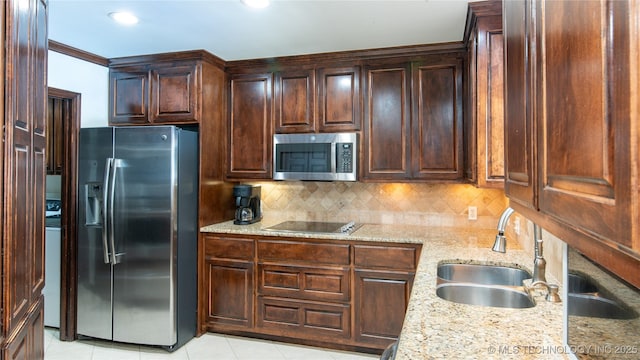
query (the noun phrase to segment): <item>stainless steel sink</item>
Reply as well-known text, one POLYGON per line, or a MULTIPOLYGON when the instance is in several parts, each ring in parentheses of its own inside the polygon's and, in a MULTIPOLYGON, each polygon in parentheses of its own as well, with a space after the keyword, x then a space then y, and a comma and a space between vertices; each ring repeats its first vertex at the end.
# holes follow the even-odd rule
POLYGON ((534 301, 523 285, 523 281, 532 277, 528 271, 519 268, 495 265, 445 263, 438 266, 437 271, 437 280, 436 293, 440 298, 457 303, 506 308, 530 308, 536 305, 534 301))
POLYGON ((606 292, 588 278, 577 274, 568 274, 568 294, 567 309, 569 315, 591 317, 609 319, 633 319, 638 317, 637 313, 619 301, 605 294, 606 292))
POLYGON ((523 289, 519 289, 505 286, 483 285, 464 283, 445 283, 437 286, 436 293, 440 298, 458 303, 495 307, 508 308, 530 308, 535 306, 535 303, 528 293, 523 289))
POLYGON ((488 285, 522 286, 524 280, 533 278, 528 271, 518 268, 494 265, 466 264, 446 263, 438 266, 437 275, 441 283, 448 282, 459 282, 488 285))

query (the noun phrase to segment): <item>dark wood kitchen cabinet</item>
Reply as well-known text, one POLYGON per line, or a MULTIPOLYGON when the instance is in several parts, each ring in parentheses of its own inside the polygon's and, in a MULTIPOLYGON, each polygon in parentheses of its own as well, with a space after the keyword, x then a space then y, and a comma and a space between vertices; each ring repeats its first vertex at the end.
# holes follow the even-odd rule
POLYGON ((256 328, 263 333, 310 340, 333 341, 337 339, 348 339, 351 334, 350 254, 349 244, 316 243, 305 241, 258 239, 257 244, 258 274, 256 328))
POLYGON ((360 131, 361 127, 361 91, 360 78, 361 66, 353 65, 355 66, 328 66, 317 68, 317 120, 319 124, 319 132, 326 132, 360 131))
POLYGON ((114 125, 176 124, 199 124, 213 110, 209 105, 209 89, 221 86, 215 74, 215 68, 219 67, 221 61, 214 56, 203 51, 186 52, 128 57, 111 59, 109 65, 109 124, 114 125))
POLYGON ((46 75, 48 46, 47 37, 47 0, 10 1, 1 2, 0 17, 2 24, 0 56, 3 62, 0 86, 4 89, 0 106, 3 116, 3 140, 0 149, 0 168, 5 176, 0 176, 2 203, 0 221, 0 273, 2 292, 0 300, 0 359, 42 359, 44 355, 43 297, 42 292, 44 284, 44 219, 46 155, 47 89, 46 75))
POLYGON ((273 134, 272 121, 272 83, 273 73, 261 73, 259 74, 234 74, 230 75, 229 94, 229 131, 227 171, 226 176, 229 180, 272 179, 272 138, 273 134))
POLYGON ((233 238, 222 238, 206 235, 201 235, 201 240, 204 247, 204 264, 203 281, 207 291, 202 294, 206 296, 204 309, 206 316, 206 328, 201 330, 221 331, 253 328, 254 298, 253 292, 254 286, 254 243, 253 239, 233 238))
POLYGON ((396 340, 401 330, 421 248, 419 244, 371 244, 346 240, 249 236, 203 233, 204 251, 201 257, 202 282, 200 288, 201 309, 200 330, 269 338, 298 343, 344 349, 356 349, 380 352, 390 343, 396 340))
POLYGON ((358 244, 354 246, 354 307, 355 319, 354 338, 359 343, 365 343, 374 344, 383 348, 396 341, 401 331, 412 287, 420 249, 414 246, 394 245, 375 246, 358 244))
POLYGON ((411 178, 411 166, 410 162, 411 151, 410 74, 410 64, 404 62, 397 64, 385 64, 365 67, 365 107, 364 114, 365 118, 363 150, 364 160, 362 167, 362 176, 364 180, 405 180, 411 178))
POLYGON ((337 132, 354 131, 360 130, 360 115, 361 111, 360 90, 360 66, 324 66, 317 69, 310 67, 299 67, 289 70, 282 70, 275 73, 275 133, 337 132))
POLYGON ((532 50, 534 31, 531 12, 532 1, 527 0, 511 1, 503 7, 504 44, 505 58, 504 64, 505 68, 504 76, 505 90, 504 104, 505 110, 505 191, 511 202, 535 210, 537 206, 535 183, 537 176, 535 149, 533 99, 533 54, 532 50))
POLYGON ((302 68, 287 71, 283 70, 275 73, 275 133, 299 133, 314 132, 316 127, 315 114, 315 71, 311 68, 302 68))
POLYGON ((502 0, 489 0, 469 3, 465 33, 465 41, 468 50, 466 70, 466 109, 464 118, 465 170, 465 177, 480 188, 504 188, 504 182, 504 51, 502 25, 502 0))
POLYGON ((639 117, 638 32, 628 30, 638 28, 639 3, 603 0, 584 2, 533 1, 509 1, 504 3, 506 45, 507 107, 507 180, 506 193, 515 209, 547 229, 589 257, 636 286, 640 288, 640 214, 637 210, 640 204, 637 194, 638 174, 639 117))
POLYGON ((165 65, 159 64, 143 65, 120 69, 113 67, 110 71, 110 123, 114 125, 135 124, 150 124, 197 123, 200 119, 198 103, 199 99, 198 88, 200 87, 199 68, 200 64, 192 61, 182 65, 169 64, 165 65))
POLYGON ((393 180, 397 181, 418 180, 460 180, 463 175, 462 138, 462 59, 456 56, 436 55, 408 63, 366 65, 365 70, 365 91, 364 160, 362 175, 364 180, 393 180))

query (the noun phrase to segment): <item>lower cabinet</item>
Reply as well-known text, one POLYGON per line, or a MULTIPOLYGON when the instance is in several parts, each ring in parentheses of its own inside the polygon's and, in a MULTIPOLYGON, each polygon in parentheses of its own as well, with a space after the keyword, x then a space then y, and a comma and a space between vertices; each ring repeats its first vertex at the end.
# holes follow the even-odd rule
POLYGON ((207 304, 207 322, 212 326, 224 329, 227 327, 234 328, 251 328, 253 324, 253 262, 241 262, 214 260, 206 260, 207 272, 208 293, 207 304))
POLYGON ((380 353, 399 337, 421 248, 420 244, 402 244, 366 243, 341 240, 311 239, 203 234, 204 277, 200 298, 205 300, 201 307, 205 315, 200 317, 202 330, 270 338, 284 341, 344 349, 354 349, 380 353))
POLYGON ((385 348, 390 344, 397 340, 402 327, 405 314, 407 307, 413 281, 414 273, 400 271, 396 272, 365 270, 355 269, 355 297, 354 301, 355 319, 355 327, 354 331, 355 339, 358 343, 365 343, 385 348))
POLYGON ((204 267, 201 271, 203 282, 200 287, 199 297, 203 303, 198 307, 204 309, 205 321, 198 327, 203 331, 230 331, 251 329, 254 324, 254 240, 238 238, 214 237, 204 235, 200 247, 204 256, 204 267))
POLYGON ((350 314, 350 307, 348 303, 330 303, 293 299, 269 297, 258 295, 257 321, 256 326, 259 331, 294 338, 320 339, 331 342, 337 339, 349 339, 351 319, 350 314))

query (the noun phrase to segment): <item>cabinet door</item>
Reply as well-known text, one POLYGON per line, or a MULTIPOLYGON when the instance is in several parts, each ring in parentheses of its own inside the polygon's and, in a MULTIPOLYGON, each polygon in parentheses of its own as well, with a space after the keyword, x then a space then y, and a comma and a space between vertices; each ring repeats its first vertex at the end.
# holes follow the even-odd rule
POLYGON ((319 302, 270 297, 257 296, 256 328, 262 332, 269 333, 274 335, 291 337, 299 339, 322 340, 335 342, 344 339, 349 339, 351 334, 350 329, 351 320, 350 315, 350 309, 349 304, 319 302))
POLYGON ((637 160, 632 153, 632 141, 637 142, 633 131, 637 126, 629 115, 637 105, 631 103, 631 77, 638 69, 631 66, 630 41, 637 41, 637 35, 629 35, 629 24, 634 12, 630 10, 630 1, 537 1, 536 18, 538 32, 537 103, 540 167, 540 211, 574 227, 583 232, 595 234, 599 237, 613 241, 627 248, 633 248, 634 227, 632 201, 637 201, 637 183, 632 180, 632 167, 637 167, 637 160))
POLYGON ((227 179, 272 179, 272 151, 271 147, 272 141, 272 74, 267 74, 233 75, 230 82, 230 104, 229 153, 227 179))
POLYGON ((127 70, 110 70, 109 123, 114 125, 127 124, 147 124, 149 120, 148 111, 148 97, 149 75, 146 67, 140 67, 127 70))
POLYGON ((348 301, 350 298, 350 287, 349 268, 333 268, 292 265, 268 264, 258 263, 258 292, 261 294, 286 298, 293 298, 323 301, 348 301))
POLYGON ((367 67, 365 71, 366 75, 365 104, 365 122, 364 161, 362 173, 363 179, 370 180, 378 179, 387 180, 402 180, 410 178, 411 171, 409 162, 411 141, 410 134, 410 99, 409 76, 410 70, 408 64, 394 65, 375 67, 367 67))
POLYGON ((379 345, 382 349, 397 339, 401 331, 410 295, 414 273, 366 270, 355 269, 355 294, 354 298, 355 322, 354 335, 356 342, 379 345))
POLYGON ((211 329, 222 328, 251 328, 253 324, 253 263, 249 262, 217 260, 207 260, 205 273, 207 286, 207 324, 211 329))
POLYGON ((502 22, 502 16, 484 16, 478 18, 476 30, 474 61, 476 66, 474 80, 471 84, 474 102, 471 115, 476 123, 476 136, 477 142, 471 150, 476 153, 476 168, 477 174, 474 180, 479 187, 504 187, 504 181, 504 60, 502 22))
POLYGON ((360 130, 361 126, 360 74, 360 66, 352 66, 350 67, 322 68, 318 69, 318 116, 319 128, 321 132, 355 131, 360 130))
POLYGON ((463 123, 462 104, 462 61, 444 61, 440 60, 413 65, 413 108, 411 132, 412 141, 411 161, 412 165, 411 178, 418 179, 456 180, 463 177, 462 130, 463 123))
POLYGON ((531 21, 531 0, 513 0, 504 2, 503 16, 504 20, 505 49, 504 78, 506 90, 504 99, 505 117, 505 192, 511 201, 532 209, 537 209, 535 182, 536 178, 536 159, 534 151, 534 125, 532 111, 533 96, 532 91, 532 63, 531 38, 534 34, 531 21))
POLYGON ((313 69, 303 69, 294 71, 283 71, 275 73, 275 129, 276 133, 288 133, 311 132, 315 132, 315 73, 313 69))
MULTIPOLYGON (((44 283, 44 220, 46 152, 46 115, 47 98, 46 75, 47 53, 47 2, 43 0, 16 1, 2 3, 8 20, 6 26, 5 93, 3 127, 4 131, 3 146, 5 150, 3 162, 4 178, 2 195, 3 199, 2 252, 2 318, 4 334, 11 334, 24 326, 29 312, 40 298, 44 283)), ((42 331, 42 322, 36 325, 42 331)), ((31 350, 34 346, 39 344, 29 344, 31 350)), ((5 15, 1 10, 0 15, 5 15)))
POLYGON ((149 121, 153 123, 169 123, 196 122, 200 120, 199 93, 199 67, 195 64, 167 67, 155 67, 150 70, 150 78, 149 121))

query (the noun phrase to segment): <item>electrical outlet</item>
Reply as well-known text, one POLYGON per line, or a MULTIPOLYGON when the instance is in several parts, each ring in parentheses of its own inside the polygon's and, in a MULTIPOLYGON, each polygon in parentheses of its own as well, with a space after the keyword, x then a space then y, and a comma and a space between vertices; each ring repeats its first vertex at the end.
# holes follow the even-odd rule
POLYGON ((469 206, 468 209, 468 219, 471 220, 477 220, 477 207, 473 206, 469 206))
POLYGON ((520 218, 516 216, 514 220, 514 231, 516 235, 520 235, 520 218))

